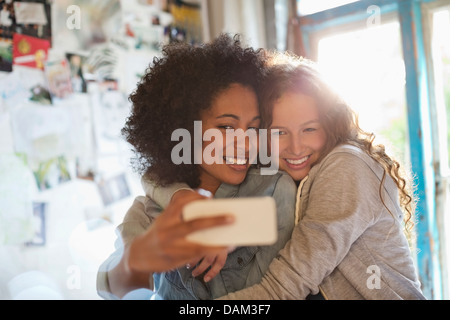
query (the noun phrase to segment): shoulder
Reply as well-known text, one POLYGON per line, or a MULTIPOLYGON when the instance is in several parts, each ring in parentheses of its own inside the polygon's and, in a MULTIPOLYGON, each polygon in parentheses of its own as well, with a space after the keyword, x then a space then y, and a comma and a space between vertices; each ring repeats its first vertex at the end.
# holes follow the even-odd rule
POLYGON ((264 171, 259 168, 252 168, 247 172, 247 177, 251 177, 253 179, 260 179, 267 180, 265 179, 272 180, 277 180, 284 177, 291 177, 286 172, 279 170, 274 173, 268 174, 263 173, 266 172, 270 172, 268 171, 264 171))
POLYGON ((143 196, 137 196, 134 200, 131 206, 126 213, 123 219, 122 224, 138 224, 146 228, 150 225, 155 218, 160 214, 162 210, 160 206, 156 204, 153 200, 147 197, 143 196))
POLYGON ((290 185, 295 187, 295 183, 291 177, 290 176, 290 175, 283 171, 278 171, 272 174, 265 174, 259 169, 251 168, 248 173, 246 180, 256 183, 277 184, 286 185, 290 185))
POLYGON ((364 159, 369 156, 360 148, 352 145, 346 144, 345 144, 335 147, 324 159, 336 157, 346 157, 356 159, 364 159))
POLYGON ((247 175, 246 179, 240 187, 240 189, 249 189, 256 190, 256 192, 266 194, 264 195, 284 194, 287 198, 292 194, 296 194, 297 186, 293 180, 286 172, 282 171, 277 171, 276 173, 268 175, 262 174, 261 169, 250 169, 247 175))
POLYGON ((345 144, 336 147, 327 155, 324 158, 317 166, 327 166, 331 164, 338 165, 336 166, 353 167, 354 170, 359 167, 373 168, 380 167, 378 163, 364 151, 360 148, 352 145, 345 144))
POLYGON ((327 179, 331 179, 334 177, 341 179, 344 177, 347 179, 354 178, 360 179, 363 175, 366 179, 371 176, 378 181, 383 175, 384 169, 378 162, 368 155, 365 151, 358 147, 349 144, 345 144, 336 147, 315 166, 311 170, 309 175, 313 177, 317 175, 321 172, 328 172, 327 179))

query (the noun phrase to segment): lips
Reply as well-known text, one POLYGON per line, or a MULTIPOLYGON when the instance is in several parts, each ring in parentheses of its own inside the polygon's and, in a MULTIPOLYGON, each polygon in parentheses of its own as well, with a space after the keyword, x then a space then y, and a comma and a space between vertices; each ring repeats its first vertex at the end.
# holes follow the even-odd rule
POLYGON ((308 160, 310 156, 305 156, 305 157, 298 159, 286 159, 288 158, 284 159, 290 164, 295 165, 300 165, 307 161, 308 160))
POLYGON ((243 173, 247 171, 249 166, 248 164, 249 162, 248 158, 240 158, 228 157, 224 157, 225 163, 228 167, 236 172, 243 173))
POLYGON ((311 155, 310 155, 299 158, 284 158, 284 160, 289 168, 295 170, 304 169, 302 168, 306 167, 309 162, 308 160, 310 159, 311 155))
POLYGON ((244 166, 247 165, 248 161, 248 159, 246 158, 240 158, 228 157, 224 157, 225 163, 231 165, 240 165, 244 166))

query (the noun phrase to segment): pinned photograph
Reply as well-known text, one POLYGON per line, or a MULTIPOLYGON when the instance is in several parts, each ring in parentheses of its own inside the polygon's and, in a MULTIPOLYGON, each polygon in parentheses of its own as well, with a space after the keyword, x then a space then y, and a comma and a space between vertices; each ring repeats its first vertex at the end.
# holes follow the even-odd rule
POLYGON ((47 80, 48 86, 49 91, 52 98, 56 98, 63 99, 70 95, 73 91, 72 86, 71 76, 71 72, 68 61, 64 59, 59 60, 46 62, 45 67, 45 76, 47 80))
POLYGON ((0 1, 0 37, 5 38, 12 38, 12 35, 14 31, 15 24, 14 13, 14 9, 13 4, 9 1, 0 1))
POLYGON ((42 202, 33 202, 33 215, 34 235, 32 239, 25 244, 31 246, 44 246, 46 243, 46 218, 47 204, 42 202))
POLYGON ((0 38, 0 71, 7 72, 11 72, 12 70, 13 60, 13 56, 12 52, 13 44, 11 39, 5 38, 0 38))
POLYGON ((107 206, 127 197, 131 194, 126 178, 125 174, 120 174, 120 175, 104 180, 100 181, 98 184, 99 191, 104 205, 107 206))
POLYGON ((50 94, 48 90, 39 84, 34 86, 30 89, 31 94, 30 101, 32 101, 45 105, 51 105, 52 103, 50 94))
POLYGON ((85 70, 86 69, 84 64, 86 59, 86 57, 79 54, 71 53, 66 53, 66 57, 68 61, 70 69, 72 88, 74 92, 78 92, 87 93, 87 84, 86 80, 84 76, 85 70))
POLYGON ((14 8, 15 24, 14 32, 50 41, 52 38, 51 15, 51 6, 49 0, 20 1, 19 1, 13 1, 14 8))
POLYGON ((62 156, 57 158, 46 161, 39 164, 37 169, 33 173, 35 177, 39 191, 43 191, 52 188, 53 188, 62 183, 71 180, 67 161, 65 157, 62 156))

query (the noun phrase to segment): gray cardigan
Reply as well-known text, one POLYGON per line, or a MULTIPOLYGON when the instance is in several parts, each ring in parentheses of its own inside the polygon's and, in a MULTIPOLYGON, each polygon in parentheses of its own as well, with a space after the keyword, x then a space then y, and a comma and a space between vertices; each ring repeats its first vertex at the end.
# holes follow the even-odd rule
POLYGON ((379 188, 383 170, 380 165, 360 149, 349 145, 336 148, 318 164, 312 168, 306 180, 300 186, 296 214, 299 220, 287 245, 271 263, 267 272, 260 283, 221 298, 224 299, 303 299, 310 294, 321 293, 327 299, 426 299, 422 294, 410 250, 402 226, 402 212, 399 206, 397 187, 391 178, 387 175, 382 192, 387 211, 380 199, 379 188))

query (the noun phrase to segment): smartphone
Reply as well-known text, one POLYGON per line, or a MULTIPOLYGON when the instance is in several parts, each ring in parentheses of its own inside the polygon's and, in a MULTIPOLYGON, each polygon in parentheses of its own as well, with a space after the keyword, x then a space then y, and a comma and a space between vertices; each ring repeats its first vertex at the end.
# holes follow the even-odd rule
POLYGON ((232 225, 220 226, 194 232, 188 235, 187 240, 205 245, 218 246, 236 246, 269 245, 275 243, 277 239, 277 227, 276 206, 274 198, 267 197, 256 197, 225 199, 210 199, 193 201, 185 206, 183 210, 183 219, 187 221, 198 218, 205 217, 209 217, 226 214, 231 214, 235 216, 235 221, 232 225))

